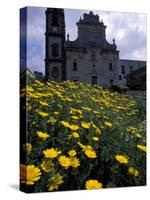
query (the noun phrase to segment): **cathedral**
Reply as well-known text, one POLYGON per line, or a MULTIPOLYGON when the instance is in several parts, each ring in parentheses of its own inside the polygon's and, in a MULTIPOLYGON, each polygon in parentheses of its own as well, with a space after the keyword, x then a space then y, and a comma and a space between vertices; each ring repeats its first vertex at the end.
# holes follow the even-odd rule
POLYGON ((46 13, 46 21, 45 44, 45 72, 46 80, 53 80, 59 82, 64 80, 68 80, 76 82, 83 82, 93 84, 97 84, 107 88, 110 88, 114 84, 119 84, 126 85, 126 76, 133 71, 142 67, 146 65, 146 61, 128 60, 121 60, 119 57, 119 51, 115 42, 115 38, 110 44, 106 39, 106 26, 103 22, 103 20, 100 20, 98 15, 94 15, 91 10, 88 14, 84 13, 82 19, 81 16, 79 20, 76 24, 78 29, 78 35, 76 40, 72 41, 69 40, 69 33, 66 38, 65 25, 65 18, 63 9, 47 8, 46 13))

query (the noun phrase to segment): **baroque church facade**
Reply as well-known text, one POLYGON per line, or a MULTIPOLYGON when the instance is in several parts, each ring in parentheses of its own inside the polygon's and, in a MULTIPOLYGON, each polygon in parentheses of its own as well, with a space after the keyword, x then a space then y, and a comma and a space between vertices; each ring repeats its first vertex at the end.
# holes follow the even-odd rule
POLYGON ((67 34, 67 40, 66 38, 64 9, 47 8, 46 13, 46 18, 45 47, 45 74, 46 80, 53 80, 59 82, 64 80, 68 80, 76 82, 82 82, 101 85, 102 86, 108 88, 115 84, 119 84, 126 85, 126 75, 135 70, 146 65, 146 61, 121 60, 119 57, 119 52, 115 43, 115 39, 114 38, 111 45, 106 39, 106 27, 102 20, 100 22, 99 15, 94 15, 92 11, 88 13, 83 14, 83 18, 80 18, 76 24, 78 29, 78 36, 76 40, 72 41, 69 40, 69 34, 67 34))

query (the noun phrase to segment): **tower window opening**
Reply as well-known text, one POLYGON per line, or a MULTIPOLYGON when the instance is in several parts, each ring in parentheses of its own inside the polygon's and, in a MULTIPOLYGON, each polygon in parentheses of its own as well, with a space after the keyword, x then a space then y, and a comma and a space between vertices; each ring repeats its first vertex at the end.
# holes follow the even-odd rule
POLYGON ((52 14, 52 24, 50 25, 54 26, 58 26, 59 25, 58 22, 58 17, 55 13, 53 16, 52 14))

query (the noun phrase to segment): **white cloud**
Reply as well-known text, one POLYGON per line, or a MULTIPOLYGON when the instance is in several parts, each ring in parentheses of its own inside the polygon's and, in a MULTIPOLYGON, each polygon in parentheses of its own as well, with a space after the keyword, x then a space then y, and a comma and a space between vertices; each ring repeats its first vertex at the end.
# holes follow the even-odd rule
MULTIPOLYGON (((116 40, 116 44, 118 48, 120 51, 120 57, 125 59, 138 59, 145 60, 146 58, 146 15, 144 14, 132 13, 112 12, 98 11, 94 11, 94 14, 98 14, 100 18, 100 20, 103 19, 104 24, 107 26, 106 31, 106 38, 111 44, 114 37, 116 40), (140 53, 135 53, 135 51, 140 53)), ((72 40, 76 39, 77 35, 76 23, 79 19, 81 15, 82 17, 84 12, 88 13, 90 11, 76 11, 76 13, 73 18, 69 16, 73 16, 74 10, 69 10, 65 11, 67 23, 67 27, 66 25, 67 30, 70 34, 70 39, 72 40)))
POLYGON ((125 29, 121 29, 119 30, 118 30, 116 34, 115 34, 117 39, 119 42, 123 40, 125 37, 125 29))

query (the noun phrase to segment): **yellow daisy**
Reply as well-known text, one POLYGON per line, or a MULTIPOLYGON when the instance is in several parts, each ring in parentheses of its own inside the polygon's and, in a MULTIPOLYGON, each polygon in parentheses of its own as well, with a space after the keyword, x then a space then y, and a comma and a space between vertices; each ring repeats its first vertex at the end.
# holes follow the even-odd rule
POLYGON ((33 165, 25 165, 21 164, 20 169, 20 175, 21 183, 24 183, 28 185, 32 185, 36 182, 41 178, 41 173, 40 169, 36 167, 33 165))
POLYGON ((86 150, 84 151, 85 155, 89 158, 93 158, 92 159, 97 157, 96 152, 93 150, 86 150))
POLYGON ((46 158, 56 158, 61 152, 56 149, 52 148, 50 149, 44 150, 43 152, 46 158))
POLYGON ((116 155, 115 158, 119 163, 123 164, 127 164, 128 162, 128 158, 122 155, 116 155))
POLYGON ((147 152, 146 146, 141 145, 137 145, 137 148, 145 152, 147 152))
POLYGON ((70 160, 71 159, 67 157, 62 155, 63 156, 60 156, 58 160, 61 166, 62 166, 66 169, 70 167, 71 163, 70 160))
POLYGON ((72 156, 76 156, 76 154, 77 154, 75 150, 71 150, 68 152, 69 156, 74 157, 72 156))
POLYGON ((96 189, 102 189, 103 188, 102 183, 101 183, 97 180, 90 180, 86 181, 85 187, 87 190, 96 189))
POLYGON ((85 122, 81 122, 81 126, 86 129, 89 129, 90 127, 90 123, 85 122))
POLYGON ((138 176, 139 174, 138 170, 133 167, 129 167, 128 170, 129 173, 135 176, 138 176))
POLYGON ((37 133, 38 137, 44 140, 45 140, 50 137, 49 136, 48 134, 41 131, 37 131, 37 133))

